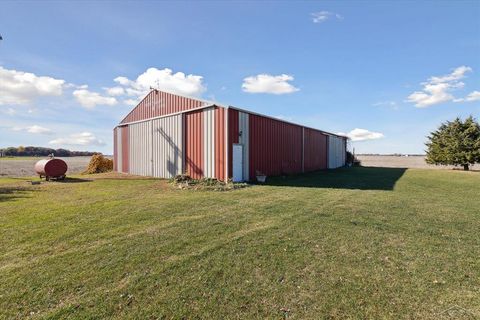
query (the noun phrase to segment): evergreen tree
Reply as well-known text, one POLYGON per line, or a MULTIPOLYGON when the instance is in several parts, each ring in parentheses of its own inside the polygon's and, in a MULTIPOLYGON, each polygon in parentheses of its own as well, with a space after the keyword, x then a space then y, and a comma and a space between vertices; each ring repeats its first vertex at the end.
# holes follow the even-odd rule
POLYGON ((464 121, 457 117, 454 121, 448 121, 441 124, 439 128, 428 136, 426 162, 430 164, 441 165, 459 165, 463 166, 464 170, 469 170, 469 166, 480 162, 480 124, 471 116, 464 121))

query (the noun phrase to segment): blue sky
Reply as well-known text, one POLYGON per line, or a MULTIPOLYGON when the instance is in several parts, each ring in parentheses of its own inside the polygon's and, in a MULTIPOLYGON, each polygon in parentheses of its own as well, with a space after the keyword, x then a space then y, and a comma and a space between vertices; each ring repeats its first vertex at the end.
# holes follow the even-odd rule
POLYGON ((351 134, 356 153, 423 153, 426 135, 443 121, 470 115, 480 118, 480 1, 423 2, 417 1, 263 2, 2 2, 0 13, 0 115, 0 147, 24 145, 63 147, 75 150, 96 150, 112 154, 112 129, 127 113, 150 85, 221 102, 333 132, 351 134))

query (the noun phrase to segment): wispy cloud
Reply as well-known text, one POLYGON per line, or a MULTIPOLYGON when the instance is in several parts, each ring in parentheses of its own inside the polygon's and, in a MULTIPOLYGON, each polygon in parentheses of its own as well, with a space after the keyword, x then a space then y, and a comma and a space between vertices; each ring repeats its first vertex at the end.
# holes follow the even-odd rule
POLYGON ((326 22, 326 21, 330 19, 342 20, 345 18, 339 14, 333 12, 327 11, 317 11, 319 12, 315 12, 311 13, 311 15, 313 23, 317 23, 317 24, 326 22))
MULTIPOLYGON (((456 99, 451 92, 456 89, 463 88, 465 84, 461 80, 466 77, 466 73, 472 72, 472 68, 465 66, 461 66, 456 68, 449 74, 441 76, 431 76, 426 82, 420 83, 424 86, 421 91, 415 91, 407 97, 407 102, 414 103, 414 105, 419 108, 423 108, 451 101, 455 102, 464 101, 472 101, 474 100, 456 99)), ((475 91, 473 94, 469 99, 475 99, 475 91)))
POLYGON ((473 91, 464 98, 455 99, 454 102, 468 102, 479 101, 480 99, 480 91, 473 91))
POLYGON ((13 130, 16 131, 21 131, 30 133, 35 134, 44 134, 46 135, 53 134, 53 132, 51 129, 39 126, 40 125, 31 125, 33 126, 21 127, 13 127, 13 130))
POLYGON ((101 146, 105 145, 105 142, 97 138, 93 133, 87 132, 84 132, 76 134, 72 134, 67 137, 63 138, 58 138, 50 141, 49 144, 54 145, 62 145, 85 146, 101 146))
POLYGON ((290 75, 285 74, 277 75, 277 76, 266 74, 260 74, 255 76, 246 77, 242 85, 242 91, 250 93, 267 93, 280 95, 281 94, 286 94, 295 92, 300 90, 294 86, 288 81, 293 81, 294 77, 290 75))
POLYGON ((82 89, 78 89, 73 91, 73 95, 80 104, 84 107, 88 109, 92 109, 99 105, 105 105, 112 106, 117 104, 118 102, 115 97, 103 96, 96 92, 89 91, 87 86, 82 86, 82 89))

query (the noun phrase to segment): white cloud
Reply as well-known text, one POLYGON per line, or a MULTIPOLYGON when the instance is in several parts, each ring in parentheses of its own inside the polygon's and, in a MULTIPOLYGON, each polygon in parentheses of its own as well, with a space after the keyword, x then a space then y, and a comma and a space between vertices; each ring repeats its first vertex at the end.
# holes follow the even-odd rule
POLYGON ((117 99, 113 97, 101 96, 99 93, 90 91, 86 89, 78 89, 73 91, 73 95, 80 104, 84 107, 88 109, 92 109, 98 105, 107 105, 112 106, 118 103, 117 99))
POLYGON ((52 134, 53 132, 52 130, 47 128, 36 125, 32 125, 34 126, 22 127, 14 127, 13 130, 16 131, 22 131, 34 134, 52 134))
POLYGON ((191 74, 187 75, 182 72, 173 73, 172 69, 164 68, 166 69, 148 68, 145 72, 138 76, 136 80, 130 80, 125 77, 118 77, 113 80, 123 86, 125 91, 128 96, 138 99, 147 94, 150 90, 150 88, 155 88, 182 95, 193 96, 198 97, 207 89, 203 83, 203 77, 198 75, 191 74))
POLYGON ((54 78, 46 76, 38 76, 32 73, 6 69, 0 66, 0 105, 10 104, 15 105, 28 104, 34 99, 41 96, 60 96, 65 82, 64 80, 54 78))
POLYGON ((120 76, 116 78, 113 80, 121 85, 126 86, 127 86, 131 84, 131 82, 128 78, 121 76, 120 76))
POLYGON ((343 20, 343 16, 339 15, 339 14, 327 11, 321 11, 317 12, 311 13, 313 23, 322 23, 332 18, 336 18, 338 20, 343 20))
POLYGON ((105 89, 106 93, 111 96, 120 96, 125 94, 125 92, 124 88, 117 86, 116 87, 106 88, 105 89))
POLYGON ((81 132, 83 133, 73 134, 66 138, 61 138, 55 139, 50 141, 49 144, 56 145, 67 145, 88 146, 102 146, 106 144, 101 140, 95 137, 93 133, 87 132, 81 132))
POLYGON ((455 99, 454 102, 471 102, 480 100, 480 91, 473 91, 464 98, 455 99))
POLYGON ((348 137, 353 141, 361 141, 379 139, 384 137, 385 136, 381 133, 377 132, 373 132, 365 129, 356 128, 347 133, 338 133, 339 135, 343 135, 348 137))
POLYGON ((460 66, 452 71, 450 74, 438 77, 434 76, 433 76, 429 78, 429 82, 434 83, 440 83, 456 81, 464 78, 466 73, 472 71, 472 68, 465 66, 460 66))
POLYGON ((276 76, 265 74, 260 74, 255 76, 246 77, 242 85, 243 92, 254 93, 261 93, 282 94, 286 94, 295 92, 300 90, 288 82, 293 81, 294 77, 290 75, 283 74, 276 76))
POLYGON ((454 97, 451 93, 452 90, 462 88, 465 84, 459 80, 464 78, 466 73, 472 71, 471 67, 464 66, 460 66, 447 75, 437 77, 437 76, 430 77, 427 82, 422 83, 423 87, 422 91, 415 91, 407 97, 407 101, 415 104, 416 107, 422 108, 450 101, 458 102, 459 100, 454 97))

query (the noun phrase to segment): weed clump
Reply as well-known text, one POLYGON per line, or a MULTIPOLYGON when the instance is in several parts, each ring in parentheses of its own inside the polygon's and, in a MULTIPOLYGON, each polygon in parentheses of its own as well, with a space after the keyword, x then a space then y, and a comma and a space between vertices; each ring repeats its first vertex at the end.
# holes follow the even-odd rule
POLYGON ((101 153, 97 153, 92 156, 88 166, 87 169, 82 173, 85 174, 91 174, 109 172, 113 170, 113 160, 109 159, 105 157, 101 153))
POLYGON ((228 191, 243 188, 249 185, 245 183, 235 183, 230 180, 226 182, 211 178, 193 179, 188 175, 182 174, 183 175, 178 175, 171 179, 171 184, 175 187, 179 189, 197 190, 216 191, 228 191))

